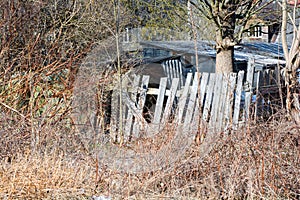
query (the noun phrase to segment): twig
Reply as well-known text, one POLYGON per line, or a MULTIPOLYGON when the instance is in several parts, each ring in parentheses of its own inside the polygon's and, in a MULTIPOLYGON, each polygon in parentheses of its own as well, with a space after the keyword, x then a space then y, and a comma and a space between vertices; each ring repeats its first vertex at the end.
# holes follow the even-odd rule
POLYGON ((2 102, 0 102, 0 104, 1 104, 5 107, 15 112, 25 119, 26 117, 21 113, 15 109, 2 102))

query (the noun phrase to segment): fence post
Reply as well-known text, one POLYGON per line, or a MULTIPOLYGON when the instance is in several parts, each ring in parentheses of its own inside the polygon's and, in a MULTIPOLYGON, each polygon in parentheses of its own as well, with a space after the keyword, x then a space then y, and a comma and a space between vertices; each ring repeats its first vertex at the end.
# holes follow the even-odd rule
POLYGON ((252 95, 252 85, 253 81, 254 67, 255 66, 254 61, 255 63, 254 58, 249 58, 247 70, 247 73, 246 82, 244 86, 245 94, 245 108, 243 114, 243 121, 245 121, 246 122, 249 118, 249 114, 251 101, 252 95))

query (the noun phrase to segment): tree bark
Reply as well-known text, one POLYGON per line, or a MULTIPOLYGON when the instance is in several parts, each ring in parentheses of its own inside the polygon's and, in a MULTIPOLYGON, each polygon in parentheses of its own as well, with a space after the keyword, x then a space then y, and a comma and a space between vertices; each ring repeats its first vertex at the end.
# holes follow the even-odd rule
POLYGON ((223 49, 224 48, 217 50, 216 61, 216 73, 226 73, 233 72, 233 61, 234 47, 232 46, 227 47, 229 48, 223 49))

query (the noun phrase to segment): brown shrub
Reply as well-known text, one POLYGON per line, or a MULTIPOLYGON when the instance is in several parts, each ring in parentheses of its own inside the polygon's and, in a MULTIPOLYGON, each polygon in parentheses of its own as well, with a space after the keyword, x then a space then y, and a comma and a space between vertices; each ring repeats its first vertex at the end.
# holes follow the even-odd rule
POLYGON ((178 163, 160 170, 142 174, 131 174, 121 173, 106 166, 102 166, 95 155, 84 147, 75 130, 71 128, 67 129, 66 124, 62 123, 51 126, 44 126, 41 131, 41 140, 35 152, 30 151, 30 143, 27 136, 33 128, 24 121, 20 120, 18 125, 10 125, 11 121, 2 116, 1 126, 6 127, 1 133, 1 154, 0 197, 10 199, 64 199, 86 199, 102 195, 110 196, 114 199, 157 199, 161 198, 186 199, 242 199, 246 198, 253 199, 265 198, 270 199, 298 199, 300 194, 299 186, 300 156, 298 140, 299 136, 298 127, 294 123, 284 120, 275 120, 264 123, 249 126, 228 135, 220 134, 212 151, 205 157, 199 156, 199 146, 194 145, 178 163))

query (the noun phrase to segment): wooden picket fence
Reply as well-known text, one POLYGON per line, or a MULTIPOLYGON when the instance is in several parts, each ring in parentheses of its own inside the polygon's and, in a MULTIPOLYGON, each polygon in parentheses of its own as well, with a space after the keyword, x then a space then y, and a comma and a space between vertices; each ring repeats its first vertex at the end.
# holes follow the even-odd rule
POLYGON ((183 126, 185 131, 197 132, 200 125, 204 126, 210 132, 222 132, 231 129, 236 129, 248 119, 251 100, 253 73, 254 66, 249 66, 247 76, 244 81, 244 70, 237 73, 222 74, 206 73, 188 73, 184 81, 184 85, 180 87, 182 79, 179 77, 172 77, 170 86, 168 89, 168 77, 161 78, 159 88, 148 88, 150 76, 144 76, 134 75, 133 80, 129 78, 123 79, 122 88, 122 98, 118 96, 120 90, 114 90, 112 97, 112 111, 111 132, 116 140, 119 140, 121 134, 126 142, 132 138, 150 137, 158 133, 171 123, 176 126, 183 126), (144 108, 147 97, 152 96, 156 97, 155 108, 153 116, 150 122, 144 118, 144 108), (119 108, 122 107, 122 118, 120 115, 119 108), (122 106, 121 107, 118 100, 122 99, 122 106), (242 95, 244 97, 242 102, 242 95))
POLYGON ((179 80, 179 88, 183 87, 186 79, 183 73, 183 68, 182 64, 178 58, 176 59, 170 59, 162 62, 162 66, 164 71, 167 76, 167 83, 170 88, 171 85, 171 81, 172 83, 173 78, 178 78, 179 80))

